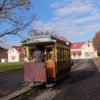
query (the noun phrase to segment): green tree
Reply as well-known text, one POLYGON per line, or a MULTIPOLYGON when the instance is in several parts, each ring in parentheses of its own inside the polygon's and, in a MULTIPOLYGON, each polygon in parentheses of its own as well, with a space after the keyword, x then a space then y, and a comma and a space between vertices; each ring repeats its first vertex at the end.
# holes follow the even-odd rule
POLYGON ((31 39, 28 38, 26 39, 21 41, 21 45, 23 43, 25 43, 29 40, 31 39))

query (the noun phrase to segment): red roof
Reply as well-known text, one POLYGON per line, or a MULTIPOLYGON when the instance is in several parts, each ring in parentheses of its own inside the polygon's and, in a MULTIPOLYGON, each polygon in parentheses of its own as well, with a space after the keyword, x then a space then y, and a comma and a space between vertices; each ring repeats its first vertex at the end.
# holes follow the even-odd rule
POLYGON ((71 43, 72 42, 69 42, 66 38, 62 37, 59 37, 61 38, 57 38, 63 41, 71 43))
POLYGON ((71 43, 71 49, 79 49, 87 42, 78 42, 76 43, 71 43))
POLYGON ((25 56, 25 54, 21 54, 21 56, 25 56))
POLYGON ((79 51, 71 51, 71 53, 81 53, 81 50, 77 50, 79 51))
POLYGON ((91 42, 89 40, 86 42, 91 42))
POLYGON ((25 52, 25 49, 23 47, 13 46, 11 47, 14 48, 19 52, 25 52))

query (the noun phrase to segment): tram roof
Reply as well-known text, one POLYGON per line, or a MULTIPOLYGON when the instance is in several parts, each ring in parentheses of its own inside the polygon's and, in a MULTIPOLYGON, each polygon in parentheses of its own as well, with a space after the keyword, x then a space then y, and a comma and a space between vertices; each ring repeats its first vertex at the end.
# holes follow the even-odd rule
POLYGON ((70 46, 67 44, 65 44, 67 43, 59 39, 52 37, 54 36, 48 35, 38 35, 40 36, 36 36, 29 38, 29 39, 26 43, 22 43, 23 45, 26 44, 38 43, 45 42, 54 42, 55 43, 56 42, 62 44, 70 46))

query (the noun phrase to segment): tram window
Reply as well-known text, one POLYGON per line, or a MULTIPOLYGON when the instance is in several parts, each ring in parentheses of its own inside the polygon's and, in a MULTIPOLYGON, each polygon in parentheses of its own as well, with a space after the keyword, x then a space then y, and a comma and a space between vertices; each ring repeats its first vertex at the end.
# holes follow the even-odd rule
POLYGON ((61 61, 61 47, 60 49, 60 57, 59 57, 61 61))
POLYGON ((64 61, 66 58, 66 53, 64 48, 64 61))
POLYGON ((68 53, 66 48, 65 50, 65 59, 69 58, 68 57, 68 53))
POLYGON ((70 50, 68 48, 68 58, 70 58, 70 50))
POLYGON ((57 47, 57 60, 59 60, 60 56, 60 49, 61 48, 57 47))
POLYGON ((47 55, 47 61, 49 59, 53 59, 53 54, 52 47, 46 47, 47 55))
POLYGON ((67 58, 67 49, 65 50, 66 54, 66 60, 67 58))
POLYGON ((64 49, 62 47, 62 61, 64 58, 64 49))
POLYGON ((66 48, 65 50, 65 60, 66 58, 66 48))
POLYGON ((36 49, 30 49, 30 57, 28 58, 33 59, 34 54, 35 50, 36 49))
POLYGON ((61 48, 61 60, 63 60, 63 48, 61 48))
POLYGON ((60 58, 62 61, 62 47, 61 50, 61 58, 60 58))
POLYGON ((57 60, 65 60, 69 58, 70 58, 70 50, 68 49, 57 47, 57 60))

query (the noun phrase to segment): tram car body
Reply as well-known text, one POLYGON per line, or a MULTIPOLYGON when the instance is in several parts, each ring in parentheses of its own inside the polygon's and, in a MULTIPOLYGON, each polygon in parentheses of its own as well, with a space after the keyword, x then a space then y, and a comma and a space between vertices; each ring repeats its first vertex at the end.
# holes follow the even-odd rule
POLYGON ((65 76, 69 73, 70 73, 71 66, 70 49, 70 45, 69 45, 65 42, 56 38, 53 37, 49 35, 44 35, 40 36, 35 36, 31 38, 30 39, 30 40, 25 43, 23 43, 26 47, 27 61, 28 62, 24 63, 24 79, 25 81, 36 82, 44 82, 42 83, 51 82, 55 82, 59 79, 65 76), (42 62, 35 62, 34 55, 34 53, 37 47, 40 49, 43 54, 45 54, 45 55, 42 62))

